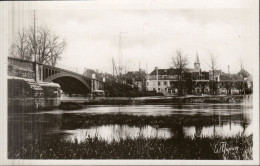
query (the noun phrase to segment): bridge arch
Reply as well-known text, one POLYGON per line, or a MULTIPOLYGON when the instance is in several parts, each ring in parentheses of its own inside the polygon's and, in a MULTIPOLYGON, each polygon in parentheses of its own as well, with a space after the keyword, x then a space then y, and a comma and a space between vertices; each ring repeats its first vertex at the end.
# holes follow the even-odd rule
POLYGON ((66 91, 69 93, 81 93, 85 94, 90 92, 91 90, 91 88, 89 84, 83 77, 70 73, 60 72, 48 77, 42 81, 47 82, 54 82, 60 84, 62 90, 66 91))

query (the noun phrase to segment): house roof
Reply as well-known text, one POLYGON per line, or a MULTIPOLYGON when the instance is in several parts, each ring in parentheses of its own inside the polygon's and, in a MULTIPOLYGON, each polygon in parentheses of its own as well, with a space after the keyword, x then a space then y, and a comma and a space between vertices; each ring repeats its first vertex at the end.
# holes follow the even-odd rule
MULTIPOLYGON (((179 69, 175 69, 171 68, 169 69, 158 69, 158 75, 178 75, 178 73, 179 69)), ((187 76, 187 73, 199 73, 198 70, 197 70, 190 68, 184 68, 184 75, 186 74, 187 76)), ((148 75, 156 75, 156 69, 155 69, 148 75)), ((209 78, 206 76, 209 76, 209 72, 201 72, 207 75, 204 77, 209 78)))
POLYGON ((236 74, 222 73, 220 76, 220 81, 243 81, 243 79, 240 75, 236 74))
POLYGON ((253 81, 253 76, 251 75, 246 79, 249 81, 253 81))
MULTIPOLYGON (((214 70, 214 74, 217 75, 221 75, 222 73, 222 71, 220 70, 214 70)), ((212 74, 213 72, 213 70, 209 70, 209 73, 212 74)))
POLYGON ((209 79, 209 72, 193 72, 192 75, 191 75, 193 80, 196 80, 198 75, 202 75, 206 78, 203 78, 207 80, 209 79))
MULTIPOLYGON (((178 75, 178 73, 179 69, 175 69, 171 68, 169 69, 158 69, 158 75, 178 75)), ((188 68, 184 68, 184 73, 193 73, 194 71, 194 69, 188 68)), ((156 75, 156 69, 155 69, 148 75, 156 75)))
POLYGON ((191 68, 185 68, 184 71, 190 73, 197 71, 199 71, 191 68))
MULTIPOLYGON (((171 68, 169 69, 158 69, 158 75, 177 75, 178 73, 178 69, 175 69, 171 68)), ((156 75, 156 69, 155 69, 149 74, 152 75, 156 75)))
POLYGON ((241 69, 237 74, 243 76, 241 77, 248 78, 250 76, 249 71, 248 73, 245 69, 241 69))

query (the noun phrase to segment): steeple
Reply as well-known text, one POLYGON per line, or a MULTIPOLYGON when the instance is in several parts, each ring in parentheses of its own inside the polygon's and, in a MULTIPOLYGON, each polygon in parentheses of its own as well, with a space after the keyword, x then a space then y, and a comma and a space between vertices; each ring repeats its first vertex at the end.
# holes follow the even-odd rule
POLYGON ((197 51, 196 58, 196 59, 194 63, 194 69, 196 70, 200 70, 200 63, 198 55, 198 53, 197 51))
POLYGON ((199 60, 198 53, 197 51, 195 63, 200 63, 199 60))

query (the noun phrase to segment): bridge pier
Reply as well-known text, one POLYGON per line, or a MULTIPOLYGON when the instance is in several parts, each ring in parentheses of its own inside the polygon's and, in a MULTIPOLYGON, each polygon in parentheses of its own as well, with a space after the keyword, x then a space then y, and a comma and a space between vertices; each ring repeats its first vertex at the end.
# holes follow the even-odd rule
POLYGON ((41 81, 42 83, 43 79, 43 65, 38 63, 35 63, 36 67, 35 65, 35 81, 37 82, 41 81))
POLYGON ((59 105, 60 95, 60 85, 53 83, 45 83, 43 78, 44 74, 43 69, 44 71, 44 65, 39 63, 35 63, 30 61, 16 58, 12 57, 8 57, 8 106, 14 110, 22 108, 28 109, 49 108, 57 107, 59 105))

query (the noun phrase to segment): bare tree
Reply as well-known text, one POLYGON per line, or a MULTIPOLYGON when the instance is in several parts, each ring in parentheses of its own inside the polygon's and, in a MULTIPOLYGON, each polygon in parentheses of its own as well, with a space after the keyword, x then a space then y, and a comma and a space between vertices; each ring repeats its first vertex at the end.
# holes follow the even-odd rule
POLYGON ((216 88, 215 87, 215 73, 217 69, 218 66, 217 61, 217 57, 212 54, 210 54, 210 64, 207 65, 210 67, 210 68, 212 72, 212 93, 214 96, 216 88))
POLYGON ((20 31, 19 31, 16 38, 14 43, 11 45, 10 52, 11 56, 27 60, 31 60, 32 59, 31 48, 29 47, 27 31, 24 29, 20 31))
POLYGON ((184 56, 182 52, 182 51, 179 50, 175 52, 178 54, 174 57, 172 57, 172 59, 173 67, 177 69, 178 73, 178 93, 179 95, 183 95, 183 83, 182 81, 185 67, 189 64, 188 63, 187 55, 184 56))
POLYGON ((33 55, 35 52, 37 62, 49 65, 54 66, 58 63, 56 62, 61 59, 61 55, 64 50, 66 45, 65 41, 50 31, 50 29, 46 27, 40 27, 36 30, 32 27, 28 28, 30 29, 24 29, 20 32, 18 33, 18 37, 14 43, 12 44, 11 51, 11 56, 17 57, 22 59, 31 60, 32 60, 33 55))

